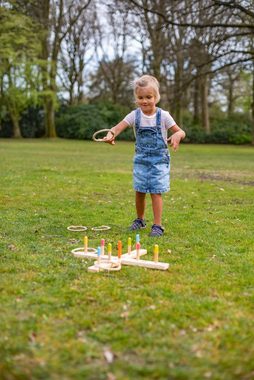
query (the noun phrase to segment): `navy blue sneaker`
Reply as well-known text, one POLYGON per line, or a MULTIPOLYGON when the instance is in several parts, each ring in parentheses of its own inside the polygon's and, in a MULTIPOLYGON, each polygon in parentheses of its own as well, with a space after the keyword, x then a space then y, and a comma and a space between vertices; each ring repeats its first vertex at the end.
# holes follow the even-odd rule
POLYGON ((154 237, 158 237, 162 236, 164 232, 164 228, 163 227, 159 225, 153 224, 151 228, 151 232, 150 232, 149 236, 154 237))
POLYGON ((142 218, 138 218, 136 219, 135 219, 129 229, 132 231, 138 230, 140 229, 144 229, 146 226, 145 220, 141 219, 142 218))

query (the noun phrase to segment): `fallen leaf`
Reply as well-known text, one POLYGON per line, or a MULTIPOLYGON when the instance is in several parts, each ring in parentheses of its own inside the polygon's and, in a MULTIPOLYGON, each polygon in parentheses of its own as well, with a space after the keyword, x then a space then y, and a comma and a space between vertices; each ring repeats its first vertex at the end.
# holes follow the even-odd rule
POLYGON ((36 336, 37 336, 35 332, 31 332, 29 335, 29 340, 33 345, 36 341, 36 336))
POLYGON ((129 312, 127 311, 125 311, 120 314, 121 318, 123 318, 127 319, 129 316, 129 312))
POLYGON ((9 244, 8 247, 9 250, 14 251, 18 248, 13 244, 9 244))
POLYGON ((80 241, 78 239, 69 239, 69 244, 76 244, 80 241))
POLYGON ((109 364, 113 363, 114 359, 114 355, 110 349, 108 348, 104 348, 104 352, 103 350, 104 357, 108 364, 109 362, 109 364))

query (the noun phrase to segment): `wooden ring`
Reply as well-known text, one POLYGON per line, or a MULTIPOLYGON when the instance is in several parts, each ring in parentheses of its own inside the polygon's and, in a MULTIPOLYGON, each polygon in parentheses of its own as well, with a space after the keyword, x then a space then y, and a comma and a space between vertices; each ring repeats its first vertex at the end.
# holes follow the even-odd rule
POLYGON ((97 139, 96 140, 96 135, 103 132, 110 132, 114 138, 115 134, 111 129, 103 129, 101 130, 100 130, 94 133, 92 137, 92 139, 96 142, 104 142, 104 139, 103 138, 97 139))
MULTIPOLYGON (((80 247, 82 248, 76 248, 71 251, 71 253, 74 253, 72 254, 79 252, 85 254, 84 249, 84 247, 80 247)), ((88 246, 86 254, 87 253, 97 253, 97 249, 89 247, 88 246)))
POLYGON ((103 225, 102 226, 94 227, 90 228, 94 231, 105 231, 111 229, 111 227, 103 225))
POLYGON ((106 271, 117 271, 121 270, 121 263, 105 262, 101 262, 95 261, 94 264, 95 265, 101 270, 106 271))
POLYGON ((72 225, 66 228, 70 231, 76 232, 85 231, 87 230, 87 227, 85 226, 76 226, 72 225))

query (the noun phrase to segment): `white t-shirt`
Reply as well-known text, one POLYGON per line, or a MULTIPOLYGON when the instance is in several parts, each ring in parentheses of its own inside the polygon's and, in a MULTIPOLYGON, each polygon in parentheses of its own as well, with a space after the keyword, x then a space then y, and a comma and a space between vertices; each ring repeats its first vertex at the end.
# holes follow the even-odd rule
MULTIPOLYGON (((171 128, 172 126, 176 125, 176 123, 168 111, 165 111, 161 109, 161 117, 162 135, 166 143, 167 141, 167 130, 171 128)), ((141 111, 141 114, 140 127, 155 127, 156 125, 156 113, 150 116, 146 115, 141 111)), ((126 115, 126 116, 123 120, 130 126, 128 127, 133 127, 135 132, 135 110, 126 115)))

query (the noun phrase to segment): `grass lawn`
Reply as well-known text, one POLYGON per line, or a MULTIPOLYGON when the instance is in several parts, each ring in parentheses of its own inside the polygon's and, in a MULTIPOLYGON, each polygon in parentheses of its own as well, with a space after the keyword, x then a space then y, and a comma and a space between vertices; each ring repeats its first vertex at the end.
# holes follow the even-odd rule
POLYGON ((164 217, 165 235, 158 240, 148 236, 152 222, 151 201, 147 198, 147 229, 141 231, 141 245, 149 250, 147 257, 151 260, 153 244, 160 246, 160 261, 169 262, 171 267, 166 272, 126 266, 119 272, 93 274, 86 271, 92 262, 74 257, 70 250, 82 246, 84 233, 67 231, 67 225, 88 225, 89 246, 98 247, 101 237, 112 244, 115 254, 118 240, 122 240, 125 252, 129 235, 135 241, 135 233, 128 233, 128 226, 135 217, 134 194, 132 187, 132 169, 133 143, 118 142, 114 147, 104 144, 56 139, 51 141, 43 140, 0 140, 0 271, 0 380, 24 379, 99 380, 179 379, 198 380, 208 379, 217 380, 254 380, 254 259, 253 207, 254 191, 254 149, 250 147, 181 145, 179 152, 171 154, 171 191, 164 196, 164 217), (111 230, 104 232, 93 232, 91 226, 111 225, 111 230))

